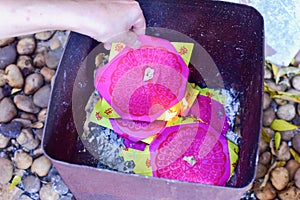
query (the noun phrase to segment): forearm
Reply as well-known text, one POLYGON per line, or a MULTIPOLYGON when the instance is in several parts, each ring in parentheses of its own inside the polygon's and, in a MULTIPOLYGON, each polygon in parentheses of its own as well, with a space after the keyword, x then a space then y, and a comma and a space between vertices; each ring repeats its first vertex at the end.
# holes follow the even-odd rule
MULTIPOLYGON (((0 0, 0 11, 1 15, 0 20, 0 38, 2 38, 27 34, 48 30, 57 30, 66 29, 79 32, 84 32, 90 26, 92 26, 93 20, 88 20, 95 10, 88 10, 89 7, 93 7, 95 5, 95 1, 90 1, 88 0, 84 2, 85 6, 84 7, 76 1, 66 0, 61 1, 59 0, 10 0, 0 0)), ((105 1, 97 1, 97 14, 99 17, 99 24, 105 25, 104 16, 101 19, 101 12, 105 16, 105 1), (102 2, 103 6, 99 6, 102 2)))

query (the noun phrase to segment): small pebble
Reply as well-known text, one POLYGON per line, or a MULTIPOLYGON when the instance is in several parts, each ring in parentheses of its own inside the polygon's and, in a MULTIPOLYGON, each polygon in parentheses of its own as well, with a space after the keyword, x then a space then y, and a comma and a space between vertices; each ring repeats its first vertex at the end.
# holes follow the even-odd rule
POLYGON ((7 82, 6 77, 5 79, 5 74, 4 70, 0 69, 0 87, 3 87, 7 82))
POLYGON ((41 108, 46 108, 48 105, 49 100, 50 96, 51 89, 50 85, 46 85, 42 87, 33 95, 33 101, 35 105, 40 107, 41 108))
POLYGON ((61 48, 61 43, 59 39, 57 38, 52 38, 50 41, 50 48, 51 50, 55 50, 59 48, 60 46, 61 48))
POLYGON ((269 80, 265 81, 271 89, 282 91, 284 91, 288 88, 284 85, 281 85, 277 84, 272 80, 269 80))
POLYGON ((0 148, 4 148, 9 144, 7 143, 11 140, 10 139, 9 137, 6 137, 0 133, 0 148))
POLYGON ((3 184, 7 183, 11 180, 13 173, 13 164, 11 160, 4 158, 0 158, 0 184, 3 184))
POLYGON ((41 189, 39 193, 40 197, 41 200, 58 200, 59 198, 59 194, 54 191, 50 185, 44 185, 41 189))
POLYGON ((20 133, 22 126, 22 124, 20 122, 12 121, 10 123, 2 124, 0 124, 0 130, 1 134, 5 136, 10 138, 14 138, 18 137, 18 136, 20 133))
POLYGON ((36 67, 41 67, 45 66, 46 62, 45 64, 45 59, 43 53, 39 53, 34 57, 33 62, 36 67))
POLYGON ((300 187, 300 168, 298 168, 297 171, 296 171, 294 176, 295 184, 299 189, 300 187))
POLYGON ((272 100, 271 99, 269 95, 270 94, 264 93, 263 96, 263 108, 264 110, 268 108, 270 105, 272 100))
POLYGON ((32 150, 38 147, 39 143, 39 140, 35 139, 31 130, 32 129, 22 129, 21 133, 20 134, 16 139, 19 144, 24 148, 30 151, 31 150, 32 150))
POLYGON ((52 78, 53 78, 55 74, 55 70, 51 69, 47 67, 43 67, 40 71, 40 72, 43 76, 45 80, 45 81, 50 82, 52 78))
POLYGON ((47 114, 47 108, 45 108, 41 110, 38 114, 38 121, 42 122, 46 122, 45 121, 47 114))
POLYGON ((15 62, 17 55, 16 49, 15 45, 10 45, 0 48, 0 69, 4 69, 7 66, 15 62))
POLYGON ((23 119, 27 119, 33 122, 36 122, 37 120, 36 116, 34 114, 26 113, 25 112, 23 113, 19 116, 23 119))
POLYGON ((59 48, 52 51, 48 51, 46 54, 45 52, 45 58, 46 64, 49 68, 54 69, 56 69, 60 60, 63 50, 63 48, 59 48))
POLYGON ((255 183, 254 188, 254 192, 257 198, 261 200, 271 200, 275 198, 277 193, 274 187, 268 182, 267 183, 265 187, 260 187, 261 185, 261 183, 255 183))
POLYGON ((21 70, 25 76, 26 76, 31 73, 34 69, 33 65, 32 64, 33 61, 32 61, 31 57, 23 55, 24 56, 19 56, 18 60, 17 61, 17 65, 21 70))
POLYGON ((290 180, 294 179, 294 176, 298 168, 299 170, 300 166, 300 162, 299 164, 296 160, 292 159, 288 161, 285 167, 286 167, 289 173, 289 176, 290 180))
POLYGON ((300 134, 297 134, 293 137, 292 142, 293 147, 300 155, 300 134))
POLYGON ((263 178, 266 174, 268 170, 266 166, 260 163, 258 163, 256 173, 256 179, 258 179, 263 178))
POLYGON ((22 169, 28 169, 32 164, 33 158, 27 153, 22 150, 17 150, 16 152, 15 150, 14 156, 14 160, 17 168, 22 169))
POLYGON ((49 159, 45 156, 40 156, 42 157, 36 158, 33 162, 33 163, 31 167, 31 170, 34 174, 35 172, 38 176, 42 177, 47 175, 51 167, 51 163, 49 159))
POLYGON ((0 47, 1 47, 11 44, 14 40, 15 42, 15 37, 12 37, 8 38, 0 39, 0 47))
POLYGON ((62 179, 61 179, 58 181, 53 182, 52 188, 58 193, 58 194, 63 195, 67 194, 69 190, 68 188, 62 179))
POLYGON ((33 53, 36 47, 36 43, 34 38, 30 37, 26 37, 21 39, 20 39, 17 44, 17 52, 21 55, 29 55, 33 53))
POLYGON ((23 75, 21 71, 17 65, 13 64, 12 64, 8 66, 7 66, 5 70, 5 77, 9 85, 14 88, 22 88, 24 84, 24 80, 23 75))
POLYGON ((36 114, 37 113, 38 113, 40 109, 34 104, 32 98, 28 97, 30 96, 22 95, 16 95, 14 98, 14 102, 17 107, 18 108, 23 111, 36 114))
POLYGON ((40 32, 35 34, 35 38, 38 40, 44 40, 42 41, 48 40, 52 37, 55 32, 56 31, 42 31, 44 32, 40 32))
POLYGON ((298 75, 297 75, 293 77, 292 81, 292 85, 296 90, 300 90, 300 76, 298 75))
POLYGON ((21 124, 21 126, 26 128, 31 126, 32 122, 28 119, 19 118, 15 118, 11 121, 13 122, 17 122, 21 124))
POLYGON ((0 86, 0 101, 5 97, 4 93, 4 89, 0 86))
POLYGON ((273 108, 270 108, 266 110, 263 112, 263 125, 266 126, 270 126, 270 124, 274 121, 275 117, 275 112, 273 108))
POLYGON ((39 178, 33 175, 29 175, 25 177, 23 181, 25 190, 29 193, 35 193, 39 191, 41 186, 41 182, 40 182, 39 178))
POLYGON ((32 94, 38 90, 40 88, 41 88, 44 82, 43 76, 39 73, 34 73, 30 74, 30 75, 26 77, 25 82, 24 93, 28 95, 31 94, 32 94))
POLYGON ((24 194, 22 194, 19 198, 18 200, 31 200, 33 199, 28 196, 24 194))
POLYGON ((270 179, 273 186, 279 191, 284 189, 287 185, 289 181, 289 174, 287 169, 283 167, 277 167, 279 168, 275 168, 271 173, 270 179))
POLYGON ((300 190, 297 188, 293 186, 288 188, 287 189, 282 191, 278 193, 279 198, 282 200, 299 200, 300 198, 300 190))
POLYGON ((264 72, 264 79, 272 79, 273 75, 272 73, 269 69, 265 69, 264 72))
POLYGON ((43 134, 43 129, 35 129, 35 133, 39 140, 42 140, 43 134))
POLYGON ((278 118, 283 119, 288 121, 292 120, 295 116, 296 114, 296 110, 294 105, 292 104, 287 104, 285 105, 279 106, 277 112, 277 114, 278 118))
POLYGON ((287 130, 289 131, 285 131, 281 132, 281 136, 282 140, 286 141, 290 141, 295 135, 298 131, 296 130, 287 130))
POLYGON ((272 156, 270 152, 268 151, 266 151, 262 153, 259 158, 259 162, 264 165, 266 165, 270 164, 270 163, 272 156))
POLYGON ((0 123, 5 123, 11 121, 17 114, 17 110, 13 102, 10 98, 6 97, 0 101, 0 111, 1 109, 0 116, 0 123))
POLYGON ((278 160, 287 161, 289 160, 291 156, 290 151, 290 149, 287 143, 288 142, 283 141, 282 142, 278 150, 276 155, 278 160))

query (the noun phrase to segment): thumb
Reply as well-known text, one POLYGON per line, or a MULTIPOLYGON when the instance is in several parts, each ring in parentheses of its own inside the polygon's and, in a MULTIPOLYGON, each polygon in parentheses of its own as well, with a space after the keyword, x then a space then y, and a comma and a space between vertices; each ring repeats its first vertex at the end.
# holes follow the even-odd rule
POLYGON ((141 43, 138 38, 138 35, 132 31, 126 31, 128 32, 123 32, 120 36, 119 41, 124 43, 130 47, 133 48, 139 48, 141 45, 141 43))

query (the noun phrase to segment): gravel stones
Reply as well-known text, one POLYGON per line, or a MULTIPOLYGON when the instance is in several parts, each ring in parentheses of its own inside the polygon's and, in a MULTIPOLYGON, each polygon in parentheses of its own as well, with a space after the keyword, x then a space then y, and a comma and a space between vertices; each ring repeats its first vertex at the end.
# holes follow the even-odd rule
POLYGON ((292 104, 285 104, 287 105, 282 105, 278 107, 278 109, 277 114, 278 118, 283 119, 288 121, 292 120, 295 116, 296 114, 296 110, 294 105, 292 104))
POLYGON ((284 189, 287 185, 289 181, 289 175, 288 170, 284 167, 277 167, 279 168, 275 168, 271 173, 271 177, 270 179, 271 181, 273 186, 279 191, 284 189))
POLYGON ((40 32, 35 34, 35 38, 38 40, 42 40, 43 41, 48 40, 52 37, 55 32, 56 31, 42 31, 44 32, 40 32))
POLYGON ((43 77, 40 73, 34 73, 30 74, 30 75, 26 77, 25 82, 24 93, 27 95, 33 94, 35 92, 42 86, 44 82, 43 77))
POLYGON ((275 117, 275 112, 273 108, 270 108, 266 110, 263 112, 263 125, 265 126, 269 126, 274 120, 276 116, 275 117))
POLYGON ((31 129, 22 129, 21 133, 20 134, 16 139, 17 141, 21 146, 29 151, 34 149, 38 147, 39 143, 39 140, 35 139, 34 137, 31 129))
POLYGON ((29 175, 25 177, 23 181, 25 190, 30 193, 35 193, 39 191, 41 186, 41 182, 40 182, 39 178, 33 175, 29 175))
POLYGON ((14 104, 10 98, 6 97, 0 101, 0 111, 1 109, 0 116, 0 123, 5 123, 11 121, 17 114, 17 110, 14 104))
POLYGON ((15 37, 9 37, 11 38, 6 38, 0 39, 0 47, 2 47, 8 45, 14 41, 15 41, 15 37))
POLYGON ((5 136, 11 138, 16 138, 20 133, 22 126, 22 124, 20 122, 16 121, 12 121, 12 122, 5 124, 0 124, 0 133, 5 136))
POLYGON ((50 82, 55 74, 55 70, 51 69, 47 67, 43 67, 40 71, 40 72, 43 76, 45 80, 45 81, 50 82))
POLYGON ((295 136, 292 140, 292 144, 294 149, 299 153, 300 153, 300 134, 299 134, 295 135, 295 136))
POLYGON ((50 96, 51 89, 50 85, 46 85, 41 88, 34 94, 33 99, 34 104, 40 107, 41 108, 45 108, 47 107, 50 96))
POLYGON ((16 95, 14 98, 14 102, 17 107, 18 108, 23 111, 30 113, 34 113, 34 114, 38 113, 40 109, 34 104, 32 98, 28 97, 30 96, 22 95, 16 95))
POLYGON ((16 167, 20 169, 28 169, 32 164, 32 162, 33 158, 27 153, 22 150, 19 150, 15 151, 14 155, 14 159, 16 167))
POLYGON ((47 66, 52 69, 56 69, 60 60, 63 50, 63 48, 57 48, 57 49, 50 51, 45 54, 45 61, 47 66))
POLYGON ((17 65, 13 64, 11 64, 5 68, 5 77, 9 85, 14 88, 22 88, 24 84, 24 80, 23 75, 21 71, 17 65))
POLYGON ((32 162, 31 170, 32 172, 37 174, 38 176, 43 177, 41 176, 46 176, 48 173, 51 167, 51 163, 49 159, 45 156, 41 156, 41 157, 35 159, 33 163, 32 162))
POLYGON ((10 140, 10 138, 8 137, 3 136, 5 135, 0 134, 0 148, 5 148, 8 144, 10 140))
POLYGON ((58 200, 59 198, 59 194, 55 192, 51 186, 49 185, 44 185, 41 189, 39 193, 40 197, 41 200, 58 200))
POLYGON ((36 47, 35 39, 31 37, 27 37, 20 39, 17 44, 17 52, 21 55, 29 55, 33 53, 36 47))
POLYGON ((0 48, 0 69, 4 69, 6 66, 15 62, 17 55, 16 49, 15 45, 10 45, 0 48))
POLYGON ((13 165, 12 161, 11 161, 8 159, 4 158, 0 158, 0 184, 4 184, 9 182, 11 180, 13 173, 13 165))

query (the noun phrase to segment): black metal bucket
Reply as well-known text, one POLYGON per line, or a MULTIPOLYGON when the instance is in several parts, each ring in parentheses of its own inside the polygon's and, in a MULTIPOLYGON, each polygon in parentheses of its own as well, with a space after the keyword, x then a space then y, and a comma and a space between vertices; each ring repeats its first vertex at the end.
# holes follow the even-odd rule
MULTIPOLYGON (((64 180, 78 200, 103 199, 113 200, 126 199, 211 199, 239 199, 242 194, 249 189, 254 179, 258 157, 258 146, 261 127, 264 50, 264 36, 262 16, 254 9, 247 6, 215 1, 200 1, 182 0, 178 1, 156 0, 141 0, 140 4, 143 10, 149 27, 161 27, 176 30, 189 36, 199 43, 210 55, 214 61, 224 81, 225 87, 237 89, 242 95, 241 104, 241 128, 242 142, 240 148, 239 159, 236 171, 236 178, 233 182, 233 186, 224 187, 191 183, 127 174, 96 168, 97 161, 87 152, 79 152, 78 149, 82 148, 82 144, 78 138, 77 130, 74 123, 72 109, 72 95, 74 82, 80 67, 86 57, 99 43, 90 38, 76 33, 71 33, 57 72, 48 109, 48 114, 43 141, 43 148, 46 154, 60 173, 64 180)), ((81 106, 82 113, 78 113, 84 122, 84 107, 93 88, 84 88, 85 96, 79 100, 81 106)))

